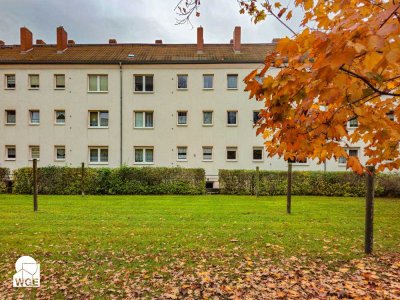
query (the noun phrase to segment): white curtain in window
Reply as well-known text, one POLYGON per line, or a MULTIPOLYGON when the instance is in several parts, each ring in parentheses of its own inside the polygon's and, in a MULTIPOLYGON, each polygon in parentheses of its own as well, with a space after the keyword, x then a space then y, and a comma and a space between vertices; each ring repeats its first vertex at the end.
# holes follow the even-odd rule
POLYGON ((144 124, 143 116, 143 112, 135 112, 135 127, 142 128, 144 124))
POLYGON ((31 75, 30 78, 30 83, 31 87, 39 87, 39 75, 31 75))
POLYGON ((212 124, 212 112, 204 112, 203 115, 203 123, 206 124, 212 124))
POLYGON ((228 75, 228 88, 237 88, 237 79, 238 79, 237 75, 228 75))
POLYGON ((204 83, 203 87, 207 89, 208 88, 213 88, 213 76, 211 75, 204 75, 203 77, 204 83))
POLYGON ((109 117, 109 113, 105 111, 101 111, 103 112, 100 112, 100 126, 102 126, 107 127, 108 125, 109 117))
POLYGON ((100 91, 108 91, 108 76, 106 76, 102 75, 104 76, 99 76, 100 78, 100 91))
POLYGON ((145 123, 146 127, 153 127, 153 113, 151 112, 146 112, 145 115, 145 123))
POLYGON ((108 162, 108 149, 102 148, 104 149, 100 149, 100 162, 108 162))
POLYGON ((89 76, 89 91, 97 91, 97 76, 93 75, 89 76))
POLYGON ((143 149, 135 149, 135 162, 143 162, 143 149))
POLYGON ((154 153, 153 149, 145 149, 146 161, 147 162, 153 162, 153 151, 154 153))

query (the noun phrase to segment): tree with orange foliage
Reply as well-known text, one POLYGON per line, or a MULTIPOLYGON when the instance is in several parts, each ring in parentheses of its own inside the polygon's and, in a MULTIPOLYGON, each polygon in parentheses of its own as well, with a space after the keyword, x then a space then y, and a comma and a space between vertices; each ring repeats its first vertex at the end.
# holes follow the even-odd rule
MULTIPOLYGON (((275 53, 266 56, 264 68, 252 72, 244 79, 251 97, 264 103, 257 133, 263 135, 268 156, 280 156, 287 160, 297 160, 312 159, 322 163, 329 159, 338 159, 344 156, 347 160, 347 167, 360 174, 368 172, 367 166, 373 166, 378 171, 400 169, 400 111, 399 107, 400 93, 400 1, 374 0, 295 0, 292 6, 284 6, 280 1, 238 0, 241 14, 248 13, 256 23, 273 16, 292 32, 293 37, 279 40, 275 53), (345 148, 361 142, 365 145, 363 151, 367 161, 363 166, 358 157, 349 156, 345 148), (303 16, 299 31, 293 30, 287 23, 296 9, 302 10, 303 16), (359 126, 349 131, 346 125, 348 121, 357 117, 359 126), (279 67, 278 75, 273 76, 268 74, 269 69, 279 67)), ((197 16, 200 1, 195 0, 184 2, 196 11, 197 16)))

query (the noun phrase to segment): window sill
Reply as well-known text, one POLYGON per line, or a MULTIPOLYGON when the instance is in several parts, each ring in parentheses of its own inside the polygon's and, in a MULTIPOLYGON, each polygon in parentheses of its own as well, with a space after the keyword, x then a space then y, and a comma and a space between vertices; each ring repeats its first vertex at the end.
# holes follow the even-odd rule
POLYGON ((89 162, 89 165, 107 165, 110 163, 106 162, 89 162))
POLYGON ((347 163, 338 163, 338 166, 341 167, 346 167, 347 165, 347 163))
POLYGON ((202 162, 213 162, 213 160, 204 160, 203 158, 202 162))
POLYGON ((177 126, 182 127, 186 127, 189 125, 187 124, 177 124, 177 126))
POLYGON ((29 123, 29 126, 38 126, 41 124, 39 123, 29 123))
POLYGON ((204 91, 210 91, 214 90, 214 88, 203 88, 204 91))
POLYGON ((189 160, 185 159, 178 159, 177 162, 186 162, 189 160))
POLYGON ((54 88, 54 90, 65 90, 65 86, 64 88, 54 88))
POLYGON ((154 91, 135 91, 132 93, 137 94, 154 94, 154 91))
POLYGON ((153 127, 134 127, 134 129, 145 130, 151 130, 155 128, 153 127))
POLYGON ((6 126, 14 126, 17 124, 15 123, 5 123, 6 126))
POLYGON ((16 88, 4 88, 4 90, 16 90, 16 88))
POLYGON ((257 163, 263 163, 264 162, 263 159, 256 159, 258 160, 254 159, 253 158, 252 162, 257 163))
POLYGON ((56 159, 53 161, 58 162, 65 162, 65 159, 56 159))
POLYGON ((99 127, 101 126, 94 127, 90 127, 89 125, 88 129, 107 129, 110 127, 106 126, 108 127, 99 127))
POLYGON ((235 160, 226 159, 226 162, 236 162, 239 160, 235 159, 235 160))
POLYGON ((39 88, 28 88, 28 90, 39 90, 39 88))
POLYGON ((227 127, 238 127, 238 124, 227 124, 227 127))
POLYGON ((177 88, 177 91, 188 91, 188 88, 177 88))
POLYGON ((154 162, 135 162, 134 165, 154 165, 154 162))
POLYGON ((108 93, 108 91, 88 91, 89 94, 104 94, 108 93))
POLYGON ((211 127, 214 125, 212 124, 202 124, 203 127, 211 127))
POLYGON ((227 90, 229 90, 234 91, 239 89, 237 88, 227 88, 227 90))
POLYGON ((65 123, 54 123, 55 126, 65 126, 65 123))
MULTIPOLYGON (((301 163, 292 163, 292 166, 308 166, 306 167, 311 166, 307 163, 303 163, 305 164, 301 163)), ((286 166, 288 166, 287 164, 286 166)))
POLYGON ((6 158, 5 161, 16 161, 16 158, 6 158))

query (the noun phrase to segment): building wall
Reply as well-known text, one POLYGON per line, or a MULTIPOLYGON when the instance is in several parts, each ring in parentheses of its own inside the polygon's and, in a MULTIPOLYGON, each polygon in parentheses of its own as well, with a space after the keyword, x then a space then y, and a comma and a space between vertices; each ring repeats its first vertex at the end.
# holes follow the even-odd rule
MULTIPOLYGON (((253 147, 263 145, 262 137, 256 137, 252 122, 253 111, 261 108, 263 104, 252 100, 248 100, 248 93, 244 91, 243 78, 258 65, 233 64, 203 65, 123 65, 122 72, 123 117, 122 121, 123 131, 122 163, 130 166, 134 165, 134 146, 154 146, 154 166, 180 167, 199 167, 205 169, 207 175, 211 177, 218 174, 218 169, 253 169, 258 165, 260 169, 279 170, 286 170, 287 165, 283 160, 276 158, 268 158, 264 150, 262 162, 252 160, 253 147), (134 93, 134 74, 154 74, 154 93, 134 93), (154 111, 154 129, 134 129, 134 111, 154 111), (227 74, 238 74, 239 85, 237 90, 227 90, 227 74), (212 110, 214 119, 213 126, 202 126, 202 114, 203 110, 212 110), (188 74, 188 90, 177 90, 177 74, 188 74), (214 74, 214 90, 203 90, 203 74, 214 74), (227 126, 227 110, 238 110, 238 126, 227 126), (188 111, 188 126, 177 126, 177 110, 188 111), (188 146, 188 160, 183 162, 177 160, 177 146, 188 146), (213 146, 213 161, 202 161, 202 146, 213 146), (238 147, 237 161, 226 161, 226 147, 238 147)), ((0 69, 0 79, 6 74, 16 74, 16 90, 4 90, 5 84, 0 87, 0 165, 14 169, 30 165, 29 154, 29 145, 40 145, 40 157, 39 166, 57 165, 78 166, 83 162, 95 167, 104 165, 89 164, 89 146, 107 146, 109 150, 109 167, 118 167, 120 163, 120 71, 119 65, 2 65, 0 69), (88 128, 88 110, 109 110, 109 126, 105 129, 96 129, 88 128), (108 93, 88 93, 88 74, 108 74, 108 93), (40 74, 40 90, 28 90, 28 74, 40 74), (54 74, 66 74, 66 90, 54 90, 54 74), (40 125, 28 125, 28 109, 40 109, 40 125), (5 125, 5 113, 6 109, 15 109, 17 113, 17 125, 5 125), (55 161, 55 145, 66 145, 66 160, 62 162, 55 161), (56 109, 64 109, 66 113, 66 125, 55 125, 54 113, 56 109), (15 161, 6 160, 5 145, 16 145, 17 157, 15 161)), ((324 166, 311 161, 305 164, 294 164, 294 170, 323 170, 324 166)), ((326 163, 326 170, 346 170, 333 160, 326 163)))

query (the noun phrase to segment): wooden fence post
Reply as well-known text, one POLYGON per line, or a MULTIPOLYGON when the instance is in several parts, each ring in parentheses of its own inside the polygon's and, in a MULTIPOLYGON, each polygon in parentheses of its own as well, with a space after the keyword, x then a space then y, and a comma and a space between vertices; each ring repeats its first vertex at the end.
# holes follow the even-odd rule
POLYGON ((38 202, 37 198, 38 194, 38 182, 37 165, 37 159, 33 159, 33 196, 34 212, 38 211, 38 202))
POLYGON ((260 177, 259 166, 256 167, 256 172, 255 181, 256 179, 255 186, 255 192, 257 198, 259 195, 259 185, 260 177))
POLYGON ((374 166, 367 166, 368 171, 366 181, 367 179, 366 201, 365 224, 365 254, 371 254, 373 249, 373 230, 374 208, 374 182, 375 170, 374 166))
POLYGON ((291 214, 291 202, 292 184, 292 163, 289 159, 288 162, 288 166, 287 183, 287 214, 291 214))
POLYGON ((85 194, 85 181, 84 183, 85 177, 85 164, 86 163, 82 162, 81 167, 81 195, 84 196, 85 194))

